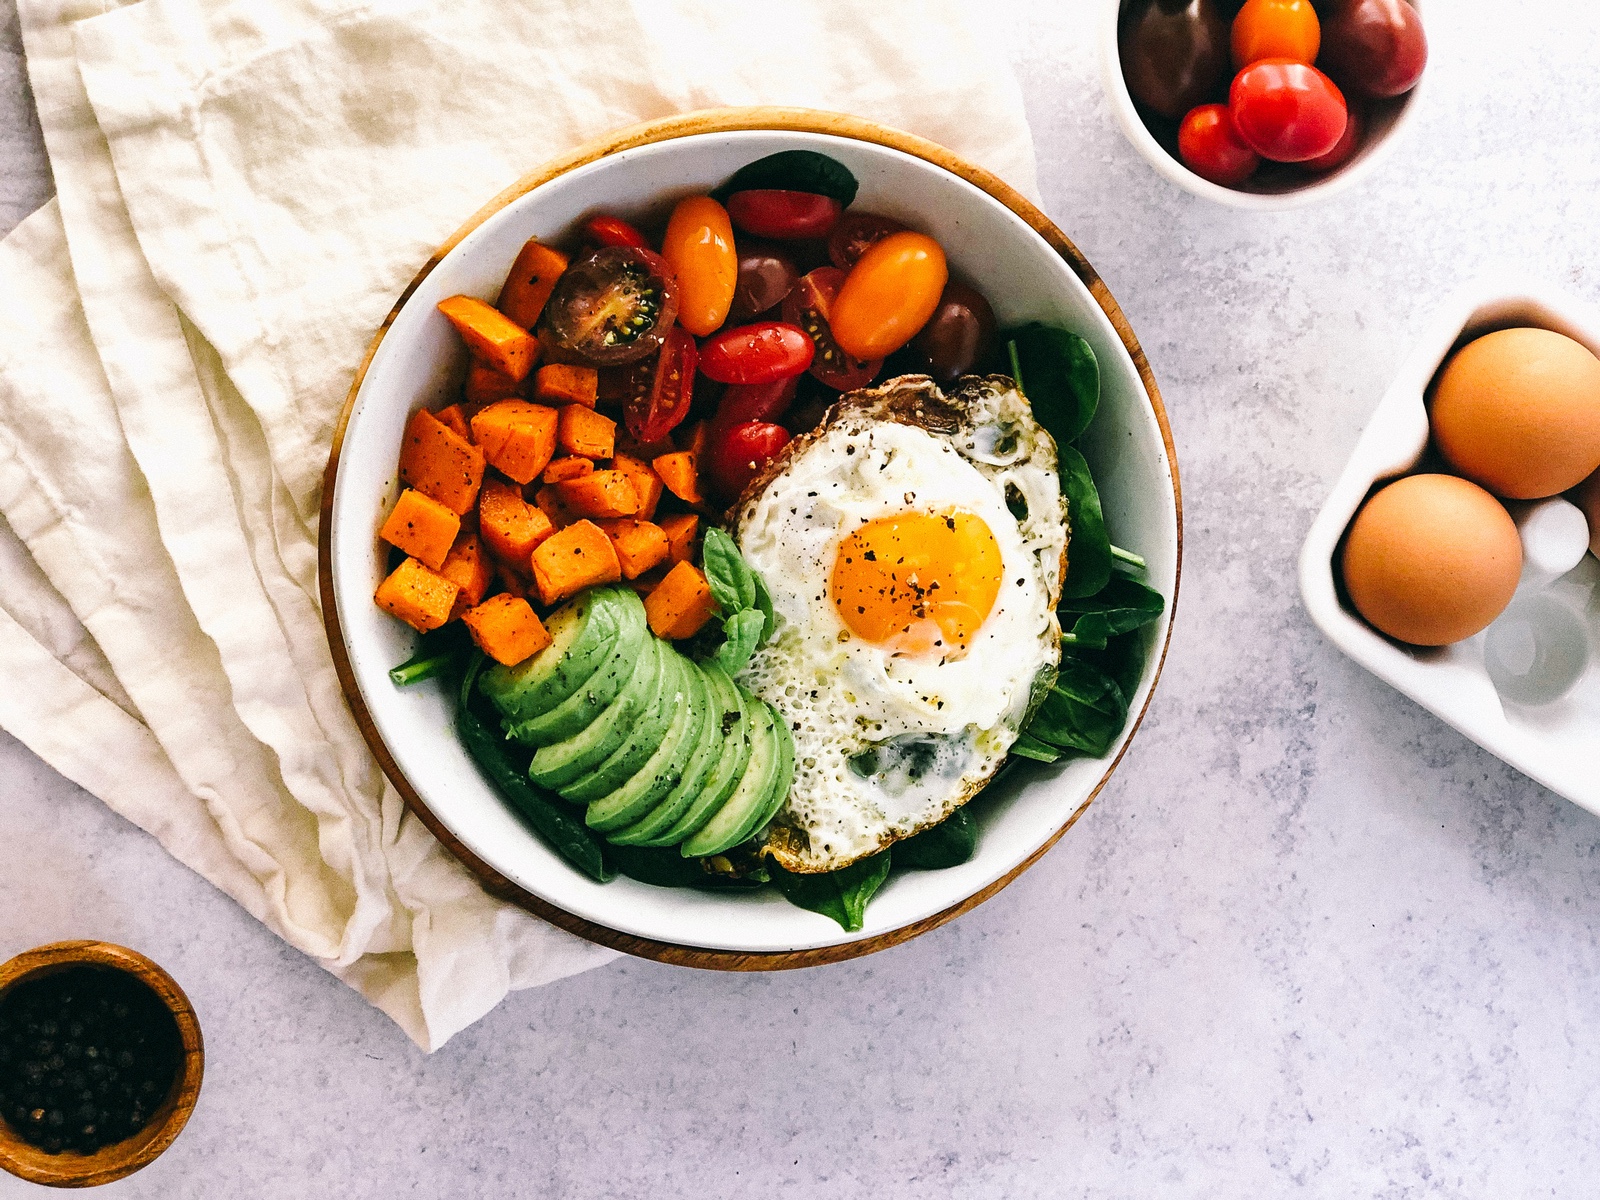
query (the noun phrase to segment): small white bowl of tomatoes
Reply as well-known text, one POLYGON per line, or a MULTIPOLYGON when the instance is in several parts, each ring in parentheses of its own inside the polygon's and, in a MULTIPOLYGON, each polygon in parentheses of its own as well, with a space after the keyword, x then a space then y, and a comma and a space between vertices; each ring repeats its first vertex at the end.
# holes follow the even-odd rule
POLYGON ((1161 175, 1196 195, 1235 207, 1258 210, 1288 209, 1322 199, 1356 184, 1374 170, 1414 112, 1429 52, 1419 4, 1410 0, 1109 0, 1100 42, 1106 90, 1122 132, 1161 175))

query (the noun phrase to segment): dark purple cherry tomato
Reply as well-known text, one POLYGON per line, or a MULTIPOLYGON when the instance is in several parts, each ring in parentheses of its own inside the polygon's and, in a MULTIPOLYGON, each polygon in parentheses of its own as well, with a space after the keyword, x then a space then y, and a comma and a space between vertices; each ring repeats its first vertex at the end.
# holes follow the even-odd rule
POLYGON ((1225 78, 1230 65, 1230 24, 1215 0, 1134 0, 1124 8, 1119 23, 1119 51, 1123 75, 1131 95, 1143 105, 1174 120, 1207 99, 1225 78))
POLYGON ((630 224, 614 216, 600 214, 589 218, 583 225, 583 235, 586 240, 600 247, 615 247, 622 246, 648 250, 649 244, 642 234, 630 224))
POLYGON ((714 381, 729 384, 762 384, 793 377, 805 371, 814 359, 815 345, 803 329, 785 322, 767 321, 724 329, 711 337, 700 347, 699 370, 714 381))
POLYGON ((1322 49, 1318 64, 1342 86, 1356 93, 1379 99, 1400 95, 1414 87, 1423 73, 1428 57, 1427 41, 1420 16, 1407 0, 1333 0, 1325 6, 1322 18, 1322 49))
POLYGON ((1239 72, 1231 87, 1228 107, 1240 139, 1264 158, 1280 162, 1302 162, 1324 156, 1333 150, 1344 133, 1348 118, 1347 104, 1335 83, 1313 66, 1286 59, 1263 59, 1239 72))
POLYGON ((783 320, 802 329, 815 344, 815 354, 809 368, 811 374, 822 383, 841 392, 866 387, 882 368, 883 359, 861 361, 847 355, 837 346, 829 322, 830 309, 845 279, 845 271, 834 267, 819 267, 801 278, 783 304, 783 320))
POLYGON ((674 328, 667 334, 653 370, 637 370, 630 376, 634 388, 624 401, 624 419, 627 429, 637 441, 648 444, 660 441, 686 418, 691 407, 698 353, 694 338, 680 328, 674 328))
POLYGON ((906 228, 902 223, 892 218, 869 212, 851 210, 843 215, 828 238, 828 257, 835 267, 848 272, 870 246, 890 235, 906 228))
POLYGON ((939 383, 948 383, 971 371, 987 354, 995 336, 996 323, 992 308, 984 296, 975 289, 952 279, 946 285, 932 316, 912 340, 910 346, 927 373, 939 383))
POLYGON ((1348 118, 1344 134, 1332 150, 1320 157, 1308 160, 1300 164, 1303 168, 1320 173, 1326 173, 1340 167, 1352 157, 1360 145, 1365 127, 1365 118, 1358 103, 1350 103, 1348 111, 1348 118))
POLYGON ((678 302, 676 277, 664 260, 649 250, 620 246, 602 248, 574 261, 560 277, 539 321, 540 340, 567 355, 598 368, 640 360, 660 347, 677 316, 678 302))
POLYGON ((843 209, 839 201, 830 197, 806 192, 770 189, 740 191, 728 197, 726 208, 736 229, 755 236, 782 239, 808 239, 828 236, 843 209))
POLYGON ((1188 168, 1205 179, 1225 187, 1236 187, 1253 175, 1260 163, 1260 156, 1240 138, 1226 104, 1209 104, 1196 107, 1187 114, 1179 127, 1178 144, 1181 159, 1188 168))
POLYGON ((770 243, 750 241, 738 245, 739 259, 738 279, 728 319, 732 323, 747 322, 777 307, 791 291, 801 274, 792 257, 786 250, 770 243))
POLYGON ((707 449, 708 474, 716 493, 730 501, 738 497, 754 477, 791 439, 789 432, 780 425, 765 422, 751 421, 711 431, 707 449))
POLYGON ((724 428, 752 421, 774 423, 787 411, 797 392, 803 374, 767 383, 731 385, 724 392, 713 419, 713 425, 724 428))

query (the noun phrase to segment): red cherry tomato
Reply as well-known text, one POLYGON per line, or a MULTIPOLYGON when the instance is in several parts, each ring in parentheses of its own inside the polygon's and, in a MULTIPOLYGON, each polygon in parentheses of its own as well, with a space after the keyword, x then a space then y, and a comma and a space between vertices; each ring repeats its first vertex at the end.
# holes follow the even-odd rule
POLYGON ((1231 47, 1234 66, 1239 69, 1266 58, 1285 58, 1309 64, 1315 63, 1321 41, 1321 25, 1310 0, 1247 0, 1234 19, 1231 32, 1231 47))
POLYGON ((772 310, 790 293, 801 274, 788 250, 769 242, 746 241, 739 246, 739 267, 738 280, 728 319, 735 322, 744 323, 772 310))
POLYGON ((906 229, 901 222, 882 215, 852 209, 843 215, 828 238, 828 257, 835 267, 848 271, 870 246, 893 233, 906 229))
POLYGON ((812 376, 830 388, 846 391, 864 387, 874 379, 883 366, 882 358, 863 361, 852 358, 841 350, 834 339, 829 322, 829 315, 834 301, 846 277, 844 270, 833 267, 819 267, 801 278, 782 304, 784 321, 802 328, 815 344, 815 354, 809 369, 812 376))
POLYGON ((932 237, 911 230, 892 234, 868 248, 848 274, 828 315, 836 342, 843 351, 861 360, 887 356, 908 343, 931 318, 948 279, 948 268, 943 250, 932 237))
POLYGON ((934 314, 910 344, 917 363, 939 384, 946 384, 969 372, 986 357, 996 334, 996 319, 988 300, 975 289, 952 279, 946 286, 934 314))
POLYGON ((733 193, 727 200, 728 213, 736 229, 756 236, 783 239, 805 239, 826 237, 843 211, 841 204, 833 198, 806 192, 770 189, 757 189, 733 193))
POLYGON ((798 375, 809 367, 814 356, 815 346, 805 331, 797 326, 782 322, 768 321, 723 330, 709 339, 700 349, 699 370, 709 378, 725 384, 755 384, 768 383, 798 375))
POLYGON ((1375 98, 1393 97, 1410 90, 1420 79, 1428 58, 1427 41, 1420 16, 1407 0, 1334 0, 1326 6, 1322 68, 1348 90, 1375 98))
POLYGON ((774 423, 787 411, 797 392, 801 375, 768 383, 733 385, 725 389, 713 420, 714 427, 725 428, 752 421, 774 423))
POLYGON ((1325 173, 1333 170, 1347 162, 1359 148, 1365 126, 1365 118, 1358 104, 1351 104, 1348 111, 1348 118, 1344 134, 1334 148, 1325 155, 1303 162, 1301 166, 1314 172, 1325 173))
POLYGON ((1342 94, 1329 78, 1314 67, 1285 59, 1268 59, 1252 64, 1237 74, 1230 89, 1229 110, 1240 138, 1264 158, 1281 162, 1302 162, 1329 154, 1340 140, 1347 124, 1347 106, 1342 94))
POLYGON ((583 234, 586 240, 602 247, 626 246, 641 249, 650 249, 649 243, 639 231, 626 222, 614 216, 600 214, 589 218, 583 225, 583 234))
POLYGON ((737 498, 754 477, 791 439, 791 435, 780 425, 764 422, 750 421, 713 431, 707 449, 707 468, 714 490, 728 501, 737 498))
POLYGON ((1196 107, 1187 114, 1179 128, 1178 141, 1180 155, 1185 165, 1203 178, 1222 186, 1236 187, 1250 177, 1260 164, 1260 156, 1239 138, 1226 104, 1209 104, 1196 107))
POLYGON ((709 196, 689 196, 680 201, 672 212, 660 253, 675 273, 679 287, 678 323, 695 336, 707 336, 720 328, 728 315, 737 282, 739 266, 732 229, 726 210, 709 196))
POLYGON ((691 407, 698 352, 693 338, 680 328, 674 328, 668 334, 652 370, 638 370, 631 376, 632 390, 624 402, 624 421, 629 432, 641 443, 652 443, 661 440, 686 418, 691 407))
POLYGON ((549 348, 596 367, 611 366, 645 358, 661 345, 679 310, 677 283, 669 265, 653 252, 630 247, 604 247, 574 261, 560 277, 538 322, 540 340, 549 348))

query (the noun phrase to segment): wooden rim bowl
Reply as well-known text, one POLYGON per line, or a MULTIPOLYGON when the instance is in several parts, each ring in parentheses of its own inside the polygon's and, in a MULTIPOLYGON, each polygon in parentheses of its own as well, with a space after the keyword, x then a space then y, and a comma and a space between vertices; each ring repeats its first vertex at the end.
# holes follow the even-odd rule
POLYGON ((485 890, 585 939, 637 956, 677 965, 724 970, 783 970, 848 960, 899 944, 948 922, 999 892, 1051 848, 1081 815, 1110 778, 1147 709, 1167 651, 1181 572, 1182 502, 1171 430, 1154 376, 1125 315, 1088 261, 1044 213, 996 176, 932 142, 857 117, 805 109, 760 107, 706 110, 624 128, 540 166, 502 191, 440 246, 401 295, 379 328, 356 373, 334 433, 324 478, 319 533, 319 584, 325 625, 332 656, 352 713, 378 763, 411 810, 480 881, 485 890), (778 949, 740 949, 691 944, 621 930, 566 910, 514 881, 463 841, 432 809, 402 769, 366 701, 340 615, 336 581, 335 512, 342 451, 360 393, 388 332, 432 273, 477 229, 532 190, 615 154, 704 134, 740 134, 750 131, 825 135, 883 147, 926 162, 986 194, 1043 239, 1087 292, 1108 323, 1110 338, 1128 355, 1139 385, 1137 402, 1156 424, 1170 484, 1174 518, 1172 582, 1164 628, 1149 650, 1153 669, 1144 699, 1131 713, 1122 743, 1072 811, 1018 861, 953 904, 880 932, 828 944, 778 949))
POLYGON ((167 972, 144 955, 120 945, 98 941, 84 940, 53 943, 27 951, 0 966, 0 999, 20 983, 76 967, 87 966, 123 972, 144 984, 158 997, 176 1022, 183 1050, 183 1063, 168 1093, 145 1127, 133 1136, 87 1155, 70 1151, 51 1154, 22 1140, 0 1116, 0 1168, 29 1182, 60 1188, 92 1187, 118 1180, 143 1168, 165 1151, 180 1134, 195 1107, 203 1078, 204 1052, 200 1025, 186 994, 167 972))

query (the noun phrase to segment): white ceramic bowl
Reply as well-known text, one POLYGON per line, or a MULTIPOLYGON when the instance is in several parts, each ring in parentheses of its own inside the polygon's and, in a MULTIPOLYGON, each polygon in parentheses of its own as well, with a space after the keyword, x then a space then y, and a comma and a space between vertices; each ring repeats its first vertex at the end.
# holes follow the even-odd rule
MULTIPOLYGON (((513 257, 530 235, 560 240, 580 218, 602 209, 637 221, 660 215, 680 196, 710 190, 753 159, 781 150, 808 147, 845 162, 862 183, 857 205, 900 218, 938 237, 954 266, 991 298, 1003 323, 1042 318, 1063 322, 1091 342, 1104 372, 1103 399, 1083 449, 1095 469, 1113 539, 1148 559, 1150 584, 1175 599, 1180 549, 1176 475, 1161 407, 1111 318, 1121 319, 1107 292, 1103 307, 1063 255, 1012 208, 972 182, 912 152, 856 138, 796 130, 735 129, 678 136, 670 131, 699 127, 685 118, 652 141, 622 136, 624 148, 559 171, 507 202, 504 195, 419 276, 375 344, 330 465, 331 494, 324 499, 324 593, 334 600, 330 632, 354 710, 386 771, 433 827, 494 889, 587 936, 637 952, 707 966, 760 964, 672 953, 685 947, 758 955, 897 941, 1003 883, 1052 842, 1106 779, 1136 721, 1106 759, 1071 762, 982 806, 982 835, 975 859, 958 868, 897 876, 872 901, 861 933, 846 933, 830 919, 792 906, 775 893, 733 895, 662 889, 622 878, 601 886, 582 876, 547 848, 490 790, 451 731, 451 698, 432 683, 398 691, 385 673, 410 654, 413 635, 371 602, 384 562, 374 533, 399 489, 395 471, 404 425, 415 408, 446 403, 463 370, 463 348, 434 304, 453 293, 493 298, 513 257)), ((1152 652, 1131 712, 1142 714, 1166 647, 1171 604, 1151 634, 1152 652)), ((789 114, 787 124, 872 129, 864 123, 789 114)), ((904 146, 937 147, 892 134, 904 146)))
MULTIPOLYGON (((1304 544, 1299 566, 1302 597, 1313 620, 1340 649, 1383 680, 1525 774, 1590 811, 1600 814, 1600 605, 1600 562, 1583 551, 1584 535, 1558 537, 1569 545, 1559 557, 1563 571, 1556 580, 1535 568, 1538 560, 1551 558, 1549 543, 1533 544, 1540 531, 1524 523, 1525 569, 1513 605, 1488 631, 1450 646, 1430 650, 1405 645, 1379 634, 1356 614, 1340 593, 1337 558, 1345 531, 1370 492, 1381 482, 1413 472, 1429 447, 1427 388, 1443 362, 1460 344, 1501 327, 1536 326, 1567 334, 1600 355, 1600 309, 1550 286, 1502 277, 1468 284, 1444 305, 1379 404, 1304 544), (1559 635, 1553 646, 1571 660, 1588 663, 1573 685, 1556 701, 1529 706, 1498 690, 1486 663, 1486 644, 1501 631, 1520 636, 1509 626, 1523 603, 1553 601, 1570 615, 1550 627, 1559 635)), ((1509 505, 1516 517, 1526 506, 1509 505)))
MULTIPOLYGON (((1344 165, 1319 177, 1284 179, 1263 183, 1252 180, 1234 189, 1208 181, 1187 168, 1175 154, 1169 151, 1144 122, 1129 91, 1122 71, 1118 41, 1119 16, 1130 0, 1101 0, 1101 27, 1099 33, 1103 84, 1111 110, 1124 136, 1160 175, 1195 195, 1232 207, 1257 211, 1281 211, 1305 206, 1334 196, 1367 179, 1393 150, 1403 130, 1411 124, 1421 92, 1427 84, 1427 70, 1416 87, 1402 97, 1373 104, 1369 110, 1370 122, 1360 147, 1344 165)), ((1422 12, 1421 0, 1413 0, 1413 7, 1422 12)))

